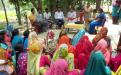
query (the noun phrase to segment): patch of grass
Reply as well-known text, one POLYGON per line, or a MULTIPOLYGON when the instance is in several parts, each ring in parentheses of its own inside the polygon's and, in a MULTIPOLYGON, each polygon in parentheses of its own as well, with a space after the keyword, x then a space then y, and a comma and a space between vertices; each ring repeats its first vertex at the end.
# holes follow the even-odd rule
MULTIPOLYGON (((16 17, 16 12, 14 11, 7 11, 7 15, 9 20, 9 17, 16 17)), ((4 11, 0 11, 0 20, 5 20, 5 15, 4 11)))
POLYGON ((0 24, 0 30, 3 30, 4 29, 6 25, 4 24, 0 24))

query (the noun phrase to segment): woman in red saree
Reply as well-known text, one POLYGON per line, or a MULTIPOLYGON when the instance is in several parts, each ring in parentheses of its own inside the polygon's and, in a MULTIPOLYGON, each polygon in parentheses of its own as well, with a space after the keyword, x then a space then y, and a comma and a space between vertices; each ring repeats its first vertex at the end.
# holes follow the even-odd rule
POLYGON ((111 61, 110 66, 113 71, 116 72, 116 71, 121 64, 121 33, 120 35, 119 42, 117 48, 117 54, 115 58, 111 58, 111 61))
POLYGON ((82 70, 86 68, 90 55, 91 52, 93 48, 93 46, 88 37, 89 36, 84 35, 80 40, 76 46, 75 53, 74 54, 74 58, 75 68, 78 69, 82 70), (80 62, 80 60, 81 60, 81 61, 80 62))
POLYGON ((57 50, 58 48, 61 44, 67 44, 68 46, 68 52, 70 53, 74 53, 75 48, 71 45, 71 40, 67 35, 65 31, 66 30, 63 30, 60 32, 58 44, 57 46, 57 50))

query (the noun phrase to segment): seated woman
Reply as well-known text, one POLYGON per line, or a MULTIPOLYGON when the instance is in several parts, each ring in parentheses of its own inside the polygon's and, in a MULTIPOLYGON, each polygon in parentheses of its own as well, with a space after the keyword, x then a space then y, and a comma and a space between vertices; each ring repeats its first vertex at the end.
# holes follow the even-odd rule
MULTIPOLYGON (((14 69, 12 68, 13 67, 8 64, 9 63, 7 57, 8 45, 5 43, 4 38, 5 40, 4 36, 0 36, 0 71, 0 75, 2 75, 1 71, 2 72, 3 71, 5 71, 9 74, 7 75, 11 75, 13 73, 14 69)), ((0 33, 0 35, 1 35, 1 34, 0 33)))
POLYGON ((44 75, 79 75, 77 71, 76 70, 70 71, 68 71, 68 62, 66 60, 62 59, 57 59, 50 67, 46 72, 44 75))
POLYGON ((85 33, 85 31, 86 30, 83 29, 79 30, 79 31, 76 35, 75 34, 72 40, 72 45, 75 46, 76 46, 79 41, 85 33))
POLYGON ((74 58, 75 68, 78 69, 82 70, 85 69, 87 64, 90 57, 91 52, 93 48, 93 46, 91 42, 88 37, 89 36, 84 35, 80 40, 76 46, 76 48, 74 52, 74 58), (80 60, 82 61, 79 61, 80 60))
POLYGON ((73 46, 71 44, 71 40, 67 35, 67 34, 65 30, 63 30, 60 32, 58 44, 57 46, 57 50, 61 44, 66 44, 68 47, 68 52, 70 53, 74 53, 74 49, 75 50, 73 46))
POLYGON ((7 46, 8 46, 7 50, 7 54, 6 58, 9 59, 11 58, 11 50, 12 52, 11 45, 11 36, 10 38, 8 32, 4 31, 1 31, 0 34, 0 36, 4 38, 4 41, 3 41, 6 45, 7 46))
POLYGON ((92 42, 94 47, 94 49, 95 51, 100 50, 103 54, 105 58, 105 59, 107 66, 110 62, 111 54, 112 49, 111 46, 111 41, 109 37, 107 35, 108 29, 105 27, 103 27, 95 37, 92 42))
POLYGON ((103 9, 100 8, 99 10, 99 14, 94 21, 91 22, 89 28, 89 34, 94 34, 95 30, 95 27, 98 26, 104 26, 105 20, 106 20, 106 16, 104 12, 103 13, 103 9))
POLYGON ((94 50, 92 53, 89 61, 86 69, 84 70, 86 71, 83 70, 80 75, 112 75, 110 70, 108 66, 107 66, 103 55, 102 52, 98 51, 95 52, 94 50))
POLYGON ((113 71, 116 72, 116 71, 121 64, 121 33, 120 35, 119 42, 117 48, 117 56, 116 54, 115 58, 111 58, 111 61, 110 66, 113 71))
POLYGON ((68 53, 68 46, 65 44, 61 44, 59 47, 58 51, 57 49, 56 52, 54 54, 52 61, 53 62, 54 62, 58 59, 61 58, 65 59, 68 63, 69 64, 68 69, 69 70, 73 70, 74 68, 74 55, 72 53, 68 53))
POLYGON ((53 56, 54 51, 55 53, 56 47, 56 42, 55 33, 51 30, 50 29, 47 33, 46 40, 45 38, 46 48, 45 53, 51 56, 52 58, 53 56))

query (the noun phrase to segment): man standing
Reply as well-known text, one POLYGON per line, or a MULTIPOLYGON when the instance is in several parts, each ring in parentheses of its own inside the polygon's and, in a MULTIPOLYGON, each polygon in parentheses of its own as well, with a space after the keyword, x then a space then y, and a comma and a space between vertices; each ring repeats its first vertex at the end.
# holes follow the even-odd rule
POLYGON ((86 28, 86 30, 88 30, 88 26, 91 16, 92 9, 89 3, 86 4, 88 5, 84 8, 85 14, 84 12, 84 17, 86 28))
POLYGON ((60 6, 57 11, 56 11, 54 16, 56 20, 56 23, 59 29, 63 26, 61 25, 64 25, 64 15, 60 8, 60 6))

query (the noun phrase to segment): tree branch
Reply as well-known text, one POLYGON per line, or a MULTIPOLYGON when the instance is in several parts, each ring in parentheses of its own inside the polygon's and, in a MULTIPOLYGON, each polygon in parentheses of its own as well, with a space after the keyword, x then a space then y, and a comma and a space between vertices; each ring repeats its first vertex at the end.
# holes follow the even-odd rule
POLYGON ((30 0, 33 5, 36 9, 38 8, 36 2, 35 4, 35 0, 30 0))

